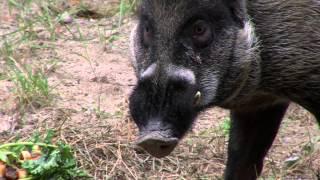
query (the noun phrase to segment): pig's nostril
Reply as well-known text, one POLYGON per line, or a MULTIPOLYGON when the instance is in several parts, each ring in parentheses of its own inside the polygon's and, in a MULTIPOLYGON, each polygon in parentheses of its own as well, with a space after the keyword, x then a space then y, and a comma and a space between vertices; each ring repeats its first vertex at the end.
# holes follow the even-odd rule
POLYGON ((160 149, 166 149, 170 148, 170 145, 160 145, 160 149))
POLYGON ((165 139, 147 138, 143 138, 145 139, 141 139, 138 143, 138 145, 144 149, 152 155, 159 158, 169 155, 173 150, 177 144, 178 143, 178 139, 177 138, 165 139))

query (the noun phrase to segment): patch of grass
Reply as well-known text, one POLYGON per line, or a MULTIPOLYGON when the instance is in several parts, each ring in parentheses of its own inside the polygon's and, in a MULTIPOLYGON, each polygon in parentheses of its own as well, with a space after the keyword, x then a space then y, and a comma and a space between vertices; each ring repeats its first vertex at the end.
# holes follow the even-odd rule
POLYGON ((94 109, 94 113, 95 112, 97 118, 101 119, 116 118, 122 118, 124 115, 125 114, 121 111, 116 111, 112 113, 107 112, 100 109, 94 109))
POLYGON ((12 81, 15 85, 13 93, 18 100, 20 107, 26 107, 30 105, 33 107, 40 107, 47 106, 52 101, 51 91, 46 74, 43 69, 39 67, 39 64, 47 62, 35 62, 35 59, 39 59, 38 53, 45 49, 55 49, 54 45, 46 45, 46 41, 53 41, 57 39, 56 29, 59 22, 58 15, 55 11, 51 10, 50 6, 55 3, 55 0, 41 1, 43 0, 7 0, 7 2, 10 12, 15 19, 16 30, 7 33, 1 36, 2 40, 0 43, 0 60, 4 61, 6 66, 2 69, 3 72, 2 77, 12 81), (39 44, 39 39, 43 39, 42 44, 39 44))
POLYGON ((15 84, 15 93, 17 97, 19 100, 20 105, 31 105, 36 107, 40 107, 48 105, 51 101, 50 91, 51 93, 51 91, 49 86, 47 77, 45 76, 43 72, 33 72, 33 71, 29 69, 24 72, 20 70, 16 69, 14 69, 11 78, 12 80, 15 84))
POLYGON ((6 79, 6 78, 5 74, 1 73, 0 74, 0 80, 2 80, 6 79))
POLYGON ((138 0, 122 0, 120 1, 119 10, 119 18, 118 27, 120 27, 122 23, 123 19, 124 16, 131 13, 135 10, 138 3, 138 0))
POLYGON ((199 133, 200 136, 203 137, 211 137, 215 134, 217 134, 217 130, 218 132, 217 128, 208 128, 204 130, 199 133))
POLYGON ((18 31, 10 33, 20 33, 24 38, 31 39, 35 39, 38 35, 39 27, 42 27, 39 29, 47 31, 51 40, 56 40, 56 27, 58 23, 58 19, 56 18, 57 14, 49 8, 54 2, 54 0, 49 1, 35 0, 23 0, 18 2, 14 0, 8 0, 9 8, 12 10, 18 11, 16 19, 19 26, 18 31))
POLYGON ((98 109, 94 109, 96 117, 99 119, 104 119, 111 118, 113 115, 111 113, 98 109))
POLYGON ((115 41, 119 39, 119 35, 118 34, 114 34, 110 36, 107 40, 107 42, 111 44, 115 41))
POLYGON ((217 135, 223 137, 228 137, 230 131, 231 125, 231 121, 229 117, 225 117, 222 122, 221 121, 217 127, 209 128, 208 128, 204 130, 199 133, 200 136, 205 138, 206 137, 212 138, 212 136, 216 136, 217 135))
POLYGON ((221 124, 220 123, 218 130, 219 128, 220 133, 221 131, 224 136, 228 136, 230 131, 231 125, 231 121, 229 117, 228 117, 226 118, 225 118, 221 124))

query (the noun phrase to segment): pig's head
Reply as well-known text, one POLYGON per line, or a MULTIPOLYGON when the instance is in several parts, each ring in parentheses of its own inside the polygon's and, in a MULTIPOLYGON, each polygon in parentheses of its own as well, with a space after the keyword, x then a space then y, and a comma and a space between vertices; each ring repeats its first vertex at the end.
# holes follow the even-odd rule
POLYGON ((255 39, 252 28, 246 17, 243 2, 234 0, 143 0, 140 7, 137 24, 134 28, 131 35, 131 47, 133 64, 138 81, 130 97, 130 112, 140 131, 140 136, 138 144, 155 157, 163 157, 169 154, 190 128, 201 110, 213 105, 229 106, 250 91, 257 80, 258 69, 254 51, 255 39))

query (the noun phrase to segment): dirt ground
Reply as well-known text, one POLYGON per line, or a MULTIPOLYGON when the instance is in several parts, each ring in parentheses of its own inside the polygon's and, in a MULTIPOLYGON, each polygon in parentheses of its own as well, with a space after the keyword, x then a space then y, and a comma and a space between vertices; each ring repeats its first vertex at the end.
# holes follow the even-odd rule
MULTIPOLYGON (((28 137, 36 130, 43 132, 49 128, 55 129, 58 134, 56 138, 72 145, 80 165, 86 169, 96 179, 222 179, 226 158, 227 136, 221 130, 221 125, 228 117, 228 112, 218 108, 214 108, 202 113, 193 129, 170 156, 163 159, 153 158, 134 146, 137 131, 135 126, 131 121, 128 111, 128 97, 136 81, 130 62, 128 46, 128 36, 134 21, 128 17, 120 28, 113 28, 118 22, 118 16, 109 18, 96 19, 84 18, 75 18, 70 26, 72 34, 64 25, 56 29, 60 37, 55 41, 48 41, 44 38, 37 39, 39 45, 45 44, 54 46, 54 49, 42 49, 36 57, 29 51, 24 52, 23 60, 29 63, 40 63, 40 67, 46 69, 53 96, 53 103, 45 107, 31 109, 22 113, 17 106, 13 93, 14 83, 5 78, 0 80, 0 143, 10 142, 16 137, 28 137), (79 27, 83 38, 79 40, 75 36, 79 27), (110 41, 114 36, 116 40, 110 41)), ((292 104, 283 122, 279 133, 265 161, 265 166, 262 178, 267 179, 320 179, 320 131, 313 116, 297 105, 292 104), (287 165, 293 162, 295 165, 287 165)), ((0 42, 3 34, 16 30, 15 18, 6 9, 0 13, 0 42)), ((0 69, 4 63, 0 61, 0 69)), ((43 36, 40 31, 39 36, 43 36)))

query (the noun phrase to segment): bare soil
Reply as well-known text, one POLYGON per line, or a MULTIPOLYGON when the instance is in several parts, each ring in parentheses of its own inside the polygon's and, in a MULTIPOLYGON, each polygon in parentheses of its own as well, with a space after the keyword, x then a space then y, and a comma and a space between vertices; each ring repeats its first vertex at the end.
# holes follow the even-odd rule
MULTIPOLYGON (((133 22, 129 17, 120 28, 113 28, 118 21, 118 16, 110 18, 95 19, 75 18, 71 28, 73 35, 63 26, 58 28, 59 37, 57 41, 48 41, 44 38, 39 40, 39 43, 54 45, 54 49, 41 50, 40 56, 34 57, 31 52, 24 53, 26 62, 39 63, 39 67, 46 69, 53 96, 53 103, 45 107, 40 108, 32 108, 22 113, 17 104, 14 94, 14 84, 8 79, 0 79, 0 133, 0 143, 10 142, 16 137, 27 138, 36 130, 43 132, 50 127, 58 132, 56 139, 64 141, 73 146, 80 165, 84 167, 96 179, 221 179, 226 161, 227 138, 220 128, 222 123, 228 116, 228 112, 218 108, 214 108, 202 113, 193 129, 170 156, 162 159, 153 158, 133 145, 138 131, 130 118, 128 111, 128 97, 136 81, 130 62, 128 46, 129 42, 128 38, 133 22), (84 40, 80 40, 74 37, 79 26, 84 40), (117 40, 110 42, 100 39, 101 35, 107 39, 115 35, 117 40), (52 58, 57 58, 53 66, 51 62, 52 58)), ((265 161, 265 166, 262 177, 266 179, 319 179, 320 173, 320 131, 313 116, 299 106, 292 104, 286 116, 272 148, 265 161), (294 165, 288 167, 288 158, 299 158, 294 165)), ((0 15, 0 35, 13 31, 16 27, 13 16, 6 11, 2 11, 0 15)))

